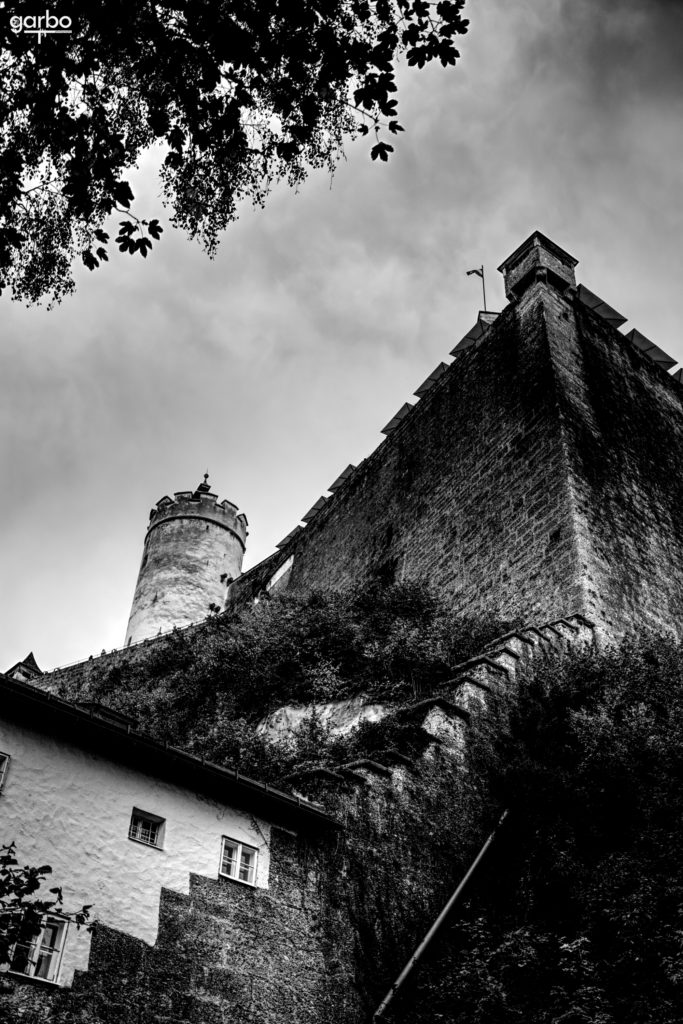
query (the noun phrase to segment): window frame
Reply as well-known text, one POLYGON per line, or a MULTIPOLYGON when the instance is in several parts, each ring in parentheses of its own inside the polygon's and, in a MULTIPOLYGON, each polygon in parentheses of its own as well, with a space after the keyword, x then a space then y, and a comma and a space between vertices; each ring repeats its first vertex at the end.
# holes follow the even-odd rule
POLYGON ((3 751, 0 751, 0 793, 2 793, 6 781, 11 759, 11 755, 3 751))
POLYGON ((253 888, 257 887, 258 856, 259 852, 258 848, 229 836, 222 835, 218 877, 228 879, 253 888), (253 864, 249 872, 251 878, 244 879, 239 876, 242 868, 242 854, 245 849, 253 855, 253 864), (236 851, 234 859, 235 873, 229 873, 223 870, 226 859, 225 855, 226 845, 232 845, 236 851))
POLYGON ((139 844, 151 849, 164 850, 164 845, 166 819, 160 816, 143 810, 135 805, 132 810, 128 828, 128 839, 139 844), (145 822, 155 826, 154 841, 142 837, 142 827, 137 829, 137 834, 134 834, 134 823, 136 820, 140 822, 145 822))
POLYGON ((41 931, 28 942, 16 942, 12 945, 7 971, 17 977, 27 978, 45 984, 59 985, 59 979, 69 923, 69 918, 55 913, 45 914, 41 922, 41 931), (40 956, 45 947, 44 941, 46 930, 53 926, 57 926, 57 934, 55 944, 47 947, 49 954, 49 976, 37 975, 36 970, 40 964, 40 956), (26 964, 28 970, 17 970, 13 966, 18 946, 27 946, 28 954, 26 964))

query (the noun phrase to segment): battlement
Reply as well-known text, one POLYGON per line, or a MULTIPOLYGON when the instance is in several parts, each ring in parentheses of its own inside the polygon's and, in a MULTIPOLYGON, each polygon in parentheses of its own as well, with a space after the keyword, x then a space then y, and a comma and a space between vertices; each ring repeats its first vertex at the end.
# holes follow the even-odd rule
POLYGON ((210 491, 207 486, 201 485, 194 491, 183 491, 175 492, 173 498, 164 495, 150 512, 147 535, 163 523, 172 519, 187 518, 196 518, 205 520, 230 531, 236 536, 244 550, 248 533, 248 523, 246 515, 238 512, 238 506, 226 499, 219 502, 217 494, 210 491))
POLYGON ((237 506, 228 500, 219 501, 217 494, 211 491, 207 474, 194 491, 179 491, 160 499, 150 513, 139 574, 126 635, 126 645, 199 621, 223 607, 228 586, 239 575, 246 544, 248 522, 245 515, 237 512, 237 506))

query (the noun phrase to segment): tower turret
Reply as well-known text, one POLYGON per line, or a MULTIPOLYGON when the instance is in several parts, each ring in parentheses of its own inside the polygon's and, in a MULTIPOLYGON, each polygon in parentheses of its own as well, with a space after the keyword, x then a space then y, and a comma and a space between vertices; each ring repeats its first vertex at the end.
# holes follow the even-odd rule
POLYGON ((211 492, 207 473, 195 491, 183 491, 161 498, 151 511, 136 588, 126 634, 126 645, 205 618, 216 606, 222 609, 228 584, 240 574, 247 536, 247 520, 229 500, 218 502, 216 494, 211 492))

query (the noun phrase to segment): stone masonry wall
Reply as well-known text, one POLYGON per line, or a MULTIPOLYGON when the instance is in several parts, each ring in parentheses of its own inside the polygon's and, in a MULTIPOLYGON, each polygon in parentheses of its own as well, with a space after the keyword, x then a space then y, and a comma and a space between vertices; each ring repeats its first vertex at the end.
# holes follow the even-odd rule
POLYGON ((108 927, 98 927, 93 938, 88 972, 77 972, 72 989, 61 989, 6 975, 4 995, 0 992, 0 1019, 9 1024, 71 1024, 77 1020, 93 1024, 137 1024, 142 1020, 163 1024, 237 1024, 248 1021, 318 1024, 324 1017, 325 964, 317 929, 320 907, 317 873, 308 866, 316 851, 283 830, 273 829, 271 836, 272 869, 269 889, 254 889, 229 880, 191 875, 189 896, 162 888, 158 937, 154 947, 108 927))
MULTIPOLYGON (((158 638, 152 638, 129 647, 106 652, 83 661, 49 671, 36 678, 32 683, 41 689, 72 700, 87 699, 90 689, 90 680, 94 677, 99 678, 106 673, 115 674, 117 668, 125 665, 144 664, 152 651, 160 651, 168 641, 166 635, 158 638)), ((201 630, 201 625, 186 627, 186 629, 201 630)))
POLYGON ((464 352, 376 451, 349 478, 305 529, 282 551, 281 558, 294 554, 291 587, 342 587, 375 578, 385 581, 422 577, 428 579, 463 612, 491 611, 509 618, 548 618, 583 608, 584 597, 576 538, 573 506, 542 305, 536 293, 505 309, 478 347, 464 352))
POLYGON ((369 1016, 456 884, 482 835, 480 799, 471 810, 460 792, 465 782, 458 757, 434 740, 434 749, 417 762, 392 768, 379 763, 300 780, 299 787, 323 799, 344 824, 344 832, 308 840, 274 827, 271 834, 271 879, 269 889, 251 889, 229 880, 191 876, 189 896, 162 889, 158 939, 152 946, 105 926, 94 933, 88 972, 77 972, 72 989, 61 989, 6 974, 0 990, 0 1019, 6 1024, 193 1024, 360 1024, 369 1016))
POLYGON ((175 626, 181 627, 206 618, 212 605, 221 608, 224 602, 228 580, 239 576, 244 549, 240 539, 230 530, 212 520, 192 517, 169 517, 152 528, 146 536, 143 556, 126 634, 126 643, 140 640, 168 630, 175 626))
POLYGON ((577 533, 587 588, 587 614, 617 635, 644 624, 683 635, 683 388, 663 370, 639 354, 620 333, 574 299, 564 298, 550 288, 537 288, 543 300, 577 512, 577 533))

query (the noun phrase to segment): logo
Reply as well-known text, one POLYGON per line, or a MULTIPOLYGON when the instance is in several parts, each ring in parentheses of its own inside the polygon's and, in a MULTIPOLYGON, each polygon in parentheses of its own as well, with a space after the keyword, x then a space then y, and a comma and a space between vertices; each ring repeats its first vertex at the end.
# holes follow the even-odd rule
POLYGON ((72 26, 72 19, 67 16, 58 17, 47 10, 44 15, 36 16, 11 16, 10 21, 10 27, 16 34, 23 33, 37 35, 39 44, 45 34, 70 34, 72 26))

